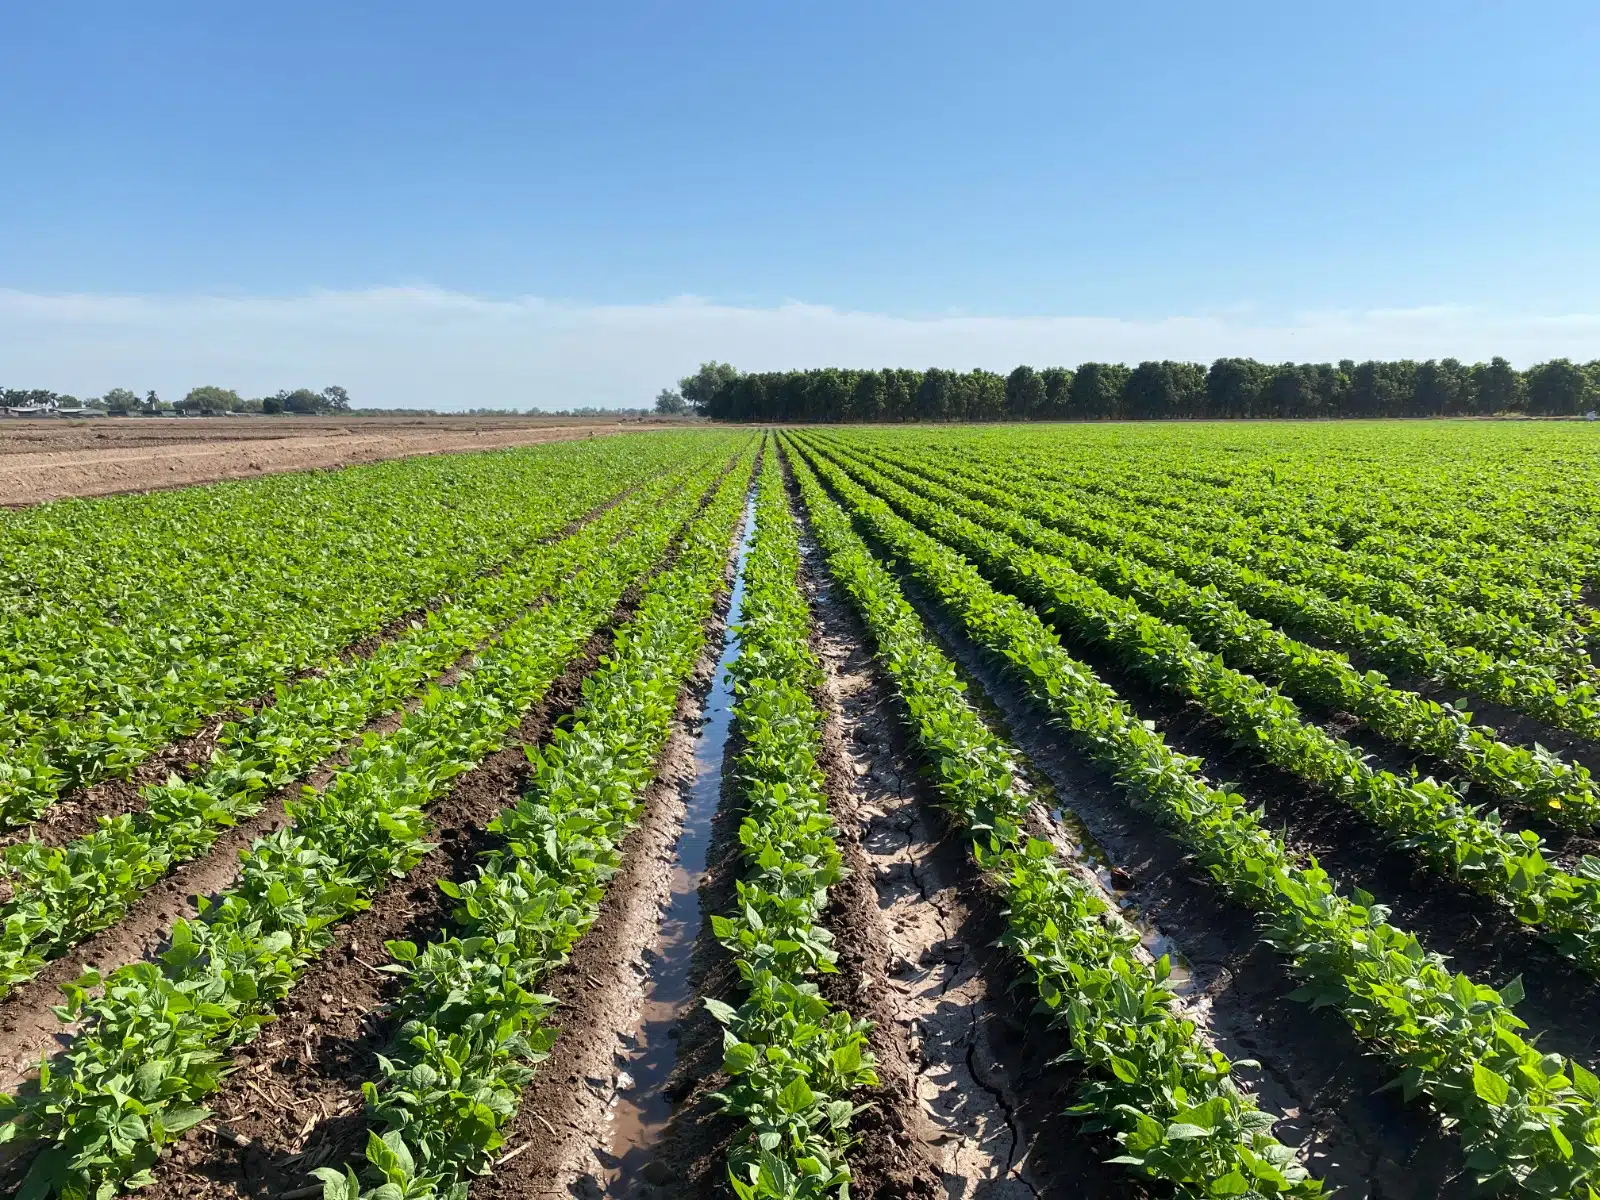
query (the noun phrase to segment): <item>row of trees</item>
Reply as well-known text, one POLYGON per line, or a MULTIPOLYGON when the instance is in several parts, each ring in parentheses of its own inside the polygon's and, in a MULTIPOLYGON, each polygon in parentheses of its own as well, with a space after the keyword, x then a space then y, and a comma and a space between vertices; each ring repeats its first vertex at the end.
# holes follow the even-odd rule
POLYGON ((208 385, 192 389, 180 400, 168 404, 152 389, 142 398, 134 390, 113 388, 102 396, 80 401, 77 397, 42 389, 0 389, 0 404, 6 407, 65 408, 81 407, 115 416, 139 414, 151 415, 174 411, 189 415, 207 415, 231 413, 281 413, 314 414, 351 412, 349 394, 343 387, 330 386, 319 392, 310 389, 282 390, 270 396, 246 400, 232 389, 208 385))
POLYGON ((1075 369, 1018 367, 1007 376, 988 371, 822 369, 744 374, 725 363, 708 363, 657 398, 658 412, 676 406, 717 420, 806 422, 1226 418, 1432 417, 1507 414, 1570 416, 1588 413, 1600 402, 1600 360, 1581 365, 1560 358, 1519 371, 1502 357, 1468 366, 1454 359, 1269 365, 1252 359, 1222 358, 1211 364, 1153 360, 1136 365, 1086 362, 1075 369))

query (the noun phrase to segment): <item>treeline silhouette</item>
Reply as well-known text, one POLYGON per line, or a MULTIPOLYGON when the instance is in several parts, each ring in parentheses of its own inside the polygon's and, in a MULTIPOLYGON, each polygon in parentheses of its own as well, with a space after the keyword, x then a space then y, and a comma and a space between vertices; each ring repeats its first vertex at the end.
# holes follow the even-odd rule
POLYGON ((682 380, 683 398, 704 416, 723 421, 864 422, 1230 418, 1432 417, 1507 414, 1572 417, 1592 410, 1600 393, 1600 360, 1581 365, 1560 358, 1519 371, 1502 357, 1469 366, 1456 360, 1268 364, 1251 359, 1223 358, 1211 364, 1151 360, 1135 366, 1090 362, 1073 369, 1018 367, 1007 376, 987 371, 825 369, 741 374, 726 364, 705 364, 698 375, 682 380))

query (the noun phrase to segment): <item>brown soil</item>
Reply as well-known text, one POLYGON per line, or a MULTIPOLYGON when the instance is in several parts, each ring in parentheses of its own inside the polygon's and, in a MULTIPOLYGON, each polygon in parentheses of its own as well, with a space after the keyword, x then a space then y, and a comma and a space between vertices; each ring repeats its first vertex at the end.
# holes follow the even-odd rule
MULTIPOLYGON (((1218 1047, 1235 1060, 1254 1059, 1261 1067, 1238 1072, 1266 1109, 1282 1115, 1275 1135, 1296 1148, 1313 1172, 1348 1195, 1387 1200, 1464 1195, 1458 1143, 1439 1127, 1423 1104, 1405 1105, 1396 1092, 1383 1090, 1395 1072, 1361 1042, 1332 1009, 1313 1010, 1290 996, 1298 985, 1283 959, 1261 943, 1251 914, 1229 900, 1168 835, 1126 804, 1104 773, 1069 748, 1048 717, 967 639, 948 624, 912 588, 907 591, 974 684, 1003 714, 1006 734, 1046 777, 1058 798, 1115 866, 1124 912, 1169 939, 1191 974, 1184 1005, 1218 1047)), ((1154 716, 1158 731, 1170 735, 1159 711, 1154 716)), ((1112 687, 1126 682, 1102 675, 1112 687)))
POLYGON ((1339 644, 1311 630, 1285 626, 1285 631, 1311 646, 1343 653, 1357 669, 1378 671, 1386 675, 1392 687, 1416 692, 1441 704, 1451 704, 1471 714, 1474 723, 1487 728, 1497 737, 1512 744, 1540 745, 1594 772, 1600 772, 1600 742, 1552 725, 1516 709, 1500 705, 1423 675, 1389 668, 1368 653, 1339 644))
MULTIPOLYGON (((175 918, 195 916, 197 897, 212 895, 232 885, 238 875, 240 853, 256 839, 282 827, 286 819, 285 802, 298 795, 305 785, 320 789, 348 759, 342 750, 308 775, 283 786, 265 800, 261 811, 220 836, 206 856, 178 867, 135 901, 120 923, 91 937, 0 1000, 0 1087, 10 1091, 23 1081, 53 1044, 67 1045, 72 1030, 63 1028, 50 1008, 60 987, 90 967, 105 973, 158 952, 175 918)), ((347 745, 354 746, 368 734, 386 734, 396 729, 427 692, 420 688, 404 706, 371 720, 347 745)), ((473 661, 475 651, 469 651, 430 682, 446 687, 454 683, 473 661)))
MULTIPOLYGON (((266 1037, 236 1054, 237 1071, 209 1101, 219 1117, 191 1131, 173 1152, 154 1189, 157 1196, 317 1195, 321 1186, 306 1182, 317 1165, 361 1160, 367 1128, 360 1085, 378 1075, 377 1058, 395 1033, 384 1007, 399 993, 398 981, 374 967, 384 941, 400 937, 422 944, 447 927, 451 905, 435 885, 439 878, 469 878, 477 857, 492 842, 482 825, 523 789, 529 766, 524 746, 539 744, 579 699, 582 681, 607 650, 617 625, 631 618, 640 594, 637 584, 628 589, 609 629, 596 634, 539 705, 525 715, 517 739, 457 781, 448 795, 429 809, 430 822, 439 844, 408 876, 384 889, 365 912, 340 925, 334 941, 291 992, 266 1037)), ((591 934, 580 946, 600 947, 604 958, 614 947, 591 934)), ((524 1112, 506 1135, 514 1146, 517 1126, 536 1120, 524 1112)), ((676 541, 651 574, 664 569, 677 555, 676 541)), ((611 887, 612 893, 635 867, 630 859, 611 887)))
MULTIPOLYGON (((627 1034, 637 1026, 650 974, 650 953, 677 869, 676 846, 685 810, 684 794, 694 775, 694 731, 716 659, 715 647, 707 650, 681 700, 673 732, 658 761, 657 777, 646 792, 644 817, 623 844, 623 868, 609 886, 596 923, 544 990, 558 998, 561 1036, 528 1089, 507 1137, 507 1154, 492 1175, 473 1185, 477 1200, 497 1200, 543 1194, 597 1197, 606 1194, 607 1180, 619 1164, 609 1153, 614 1131, 611 1116, 620 1091, 629 1085, 621 1074, 633 1046, 627 1034)), ((695 1049, 708 1043, 699 1023, 710 1019, 698 1005, 680 1029, 680 1060, 702 1061, 695 1049)), ((701 1154, 675 1155, 658 1147, 657 1156, 674 1178, 703 1177, 701 1154)), ((700 963, 694 976, 702 994, 722 992, 729 980, 710 981, 714 973, 700 963)), ((727 868, 726 840, 712 854, 711 878, 725 881, 727 868)), ((700 1104, 689 1104, 700 1116, 715 1120, 700 1104)))
MULTIPOLYGON (((1164 937, 1181 956, 1190 976, 1183 1000, 1188 1012, 1230 1058, 1258 1060, 1260 1069, 1240 1068, 1239 1076, 1268 1110, 1282 1115, 1275 1134, 1296 1148, 1313 1172, 1348 1195, 1390 1200, 1467 1195, 1458 1143, 1437 1124, 1424 1104, 1405 1105, 1395 1092, 1383 1090, 1395 1072, 1362 1044, 1332 1009, 1313 1010, 1289 997, 1298 985, 1283 959, 1262 945, 1250 914, 1229 900, 1162 830, 1126 804, 1105 773, 1071 749, 1047 713, 903 577, 908 597, 969 679, 969 698, 998 711, 1005 736, 1028 756, 1065 808, 1113 865, 1124 913, 1164 937)), ((1119 690, 1129 683, 1108 669, 1101 677, 1119 690)), ((1167 733, 1159 712, 1156 728, 1167 733)))
MULTIPOLYGON (((561 1036, 524 1094, 517 1115, 505 1132, 507 1148, 492 1174, 472 1185, 476 1200, 502 1200, 541 1195, 602 1196, 622 1164, 609 1152, 617 1132, 613 1119, 619 1095, 632 1085, 622 1071, 629 1064, 651 974, 651 956, 678 869, 677 844, 686 809, 685 796, 695 777, 695 737, 725 637, 728 593, 725 589, 709 622, 706 646, 680 696, 673 730, 657 761, 656 775, 645 795, 644 816, 622 845, 623 868, 608 886, 597 920, 543 990, 557 998, 561 1036)), ((720 1031, 703 1006, 696 1005, 679 1024, 677 1061, 666 1085, 666 1095, 679 1103, 640 1181, 652 1194, 656 1184, 671 1189, 664 1194, 705 1195, 720 1178, 721 1149, 735 1128, 709 1099, 720 1062, 720 1031)), ((721 805, 714 823, 706 876, 701 887, 702 911, 711 913, 730 892, 738 864, 737 843, 730 833, 728 805, 721 805)), ((689 975, 697 994, 732 999, 732 965, 705 928, 698 932, 689 975)), ((732 583, 738 544, 731 547, 724 583, 732 583)))
POLYGON ((384 1008, 398 996, 403 982, 373 965, 385 958, 384 942, 401 937, 423 945, 446 928, 454 903, 435 886, 440 879, 467 880, 492 839, 482 826, 521 792, 530 769, 524 746, 539 746, 579 698, 582 681, 611 643, 610 630, 596 634, 537 706, 529 710, 509 744, 456 781, 449 794, 429 809, 430 839, 439 843, 408 875, 379 891, 370 908, 338 926, 334 941, 297 984, 262 1038, 234 1055, 235 1072, 208 1102, 216 1116, 190 1133, 173 1150, 149 1195, 176 1198, 274 1196, 311 1185, 310 1170, 358 1158, 366 1138, 361 1084, 379 1075, 377 1057, 390 1042, 395 1028, 384 1008))
POLYGON ((504 448, 669 426, 654 422, 617 422, 496 418, 254 417, 246 418, 107 418, 85 421, 14 419, 0 421, 0 505, 27 505, 72 496, 92 496, 166 488, 300 470, 333 468, 417 455, 504 448))
MULTIPOLYGON (((0 1088, 13 1091, 35 1068, 39 1058, 53 1043, 68 1044, 71 1030, 63 1027, 50 1009, 60 986, 91 967, 104 974, 159 952, 175 919, 196 917, 198 897, 215 895, 233 885, 240 869, 239 854, 256 840, 284 826, 286 819, 285 803, 307 786, 321 789, 348 760, 343 750, 308 775, 287 784, 267 797, 260 812, 221 835, 206 856, 178 867, 138 898, 120 923, 91 937, 0 1000, 0 1088)), ((354 745, 368 734, 384 735, 394 731, 425 694, 421 691, 404 706, 371 720, 348 745, 354 745)), ((434 677, 432 683, 448 688, 472 664, 473 652, 466 653, 450 669, 434 677)))
MULTIPOLYGON (((1066 628, 1057 628, 1065 646, 1159 729, 1175 749, 1200 759, 1207 778, 1230 781, 1267 808, 1269 826, 1281 830, 1290 849, 1318 860, 1344 887, 1365 889, 1390 908, 1393 923, 1414 933, 1427 949, 1445 954, 1456 968, 1497 987, 1522 974, 1527 994, 1517 1011, 1541 1036, 1542 1045, 1593 1065, 1600 1057, 1600 1027, 1593 1015, 1600 1003, 1600 981, 1563 956, 1498 903, 1459 884, 1325 790, 1271 764, 1237 745, 1220 721, 1195 704, 1126 672, 1099 647, 1075 642, 1066 628)), ((1405 777, 1411 762, 1387 743, 1355 744, 1355 750, 1374 765, 1405 777)), ((1558 858, 1569 859, 1593 847, 1591 840, 1552 830, 1558 858)), ((1334 736, 1348 736, 1356 718, 1335 714, 1325 728, 1334 736)))
POLYGON ((834 890, 828 919, 841 951, 841 973, 824 985, 853 1015, 871 1020, 882 1085, 860 1099, 876 1106, 857 1123, 861 1141, 851 1157, 861 1195, 891 1197, 1027 1197, 1041 1194, 1048 1179, 1072 1180, 1077 1194, 1116 1195, 1104 1186, 1115 1177, 1074 1137, 1066 1153, 1076 1170, 1058 1174, 1059 1159, 1040 1171, 1040 1141, 1032 1121, 1051 1107, 1048 1096, 1025 1096, 1027 1071, 1013 1005, 1005 990, 1008 973, 992 945, 999 933, 958 838, 947 835, 919 779, 885 681, 876 669, 861 630, 827 583, 824 570, 808 556, 805 582, 817 626, 816 647, 824 667, 825 761, 843 850, 852 874, 834 890))

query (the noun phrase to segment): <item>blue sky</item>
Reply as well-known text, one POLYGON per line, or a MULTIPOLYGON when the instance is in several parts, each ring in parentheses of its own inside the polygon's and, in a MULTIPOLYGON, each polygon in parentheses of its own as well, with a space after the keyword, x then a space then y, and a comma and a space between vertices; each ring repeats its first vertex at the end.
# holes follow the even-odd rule
POLYGON ((340 371, 404 403, 415 363, 386 376, 379 357, 430 354, 442 380, 467 352, 506 361, 469 389, 503 403, 618 402, 651 379, 712 355, 755 367, 905 356, 1031 354, 1037 362, 1125 356, 1339 357, 1347 353, 1582 354, 1600 312, 1600 91, 1594 76, 1600 6, 1582 3, 1104 4, 641 4, 11 5, 0 11, 0 383, 103 389, 120 370, 182 389, 195 371, 234 372, 245 389, 291 385, 294 369, 340 371), (331 304, 353 348, 323 345, 331 304), (559 352, 573 359, 559 379, 539 372, 559 352))

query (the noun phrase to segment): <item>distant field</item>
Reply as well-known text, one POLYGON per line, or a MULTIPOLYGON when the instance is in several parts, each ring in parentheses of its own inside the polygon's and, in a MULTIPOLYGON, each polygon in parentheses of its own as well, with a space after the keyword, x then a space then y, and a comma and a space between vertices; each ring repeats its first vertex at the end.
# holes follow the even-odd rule
MULTIPOLYGON (((1448 422, 703 428, 573 440, 589 427, 436 422, 430 438, 566 437, 498 454, 447 454, 0 513, 0 991, 0 1086, 17 1095, 0 1148, 0 1189, 35 1196, 245 1197, 647 1197, 1220 1196, 1466 1197, 1479 1180, 1506 1195, 1586 1197, 1600 1183, 1600 691, 1600 428, 1584 424, 1448 422)), ((209 434, 210 424, 128 422, 128 438, 209 434)), ((300 427, 307 442, 357 437, 326 421, 300 427)))
POLYGON ((0 421, 0 505, 33 503, 75 495, 85 496, 232 479, 291 470, 335 467, 412 455, 522 445, 642 428, 640 424, 566 419, 465 417, 368 417, 156 418, 132 417, 79 420, 16 418, 0 421))

